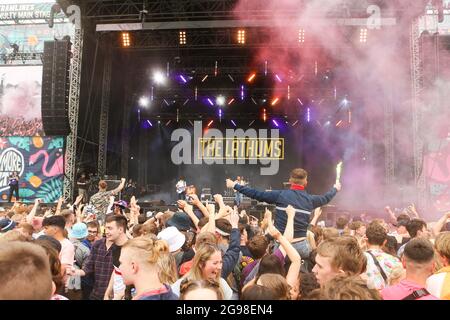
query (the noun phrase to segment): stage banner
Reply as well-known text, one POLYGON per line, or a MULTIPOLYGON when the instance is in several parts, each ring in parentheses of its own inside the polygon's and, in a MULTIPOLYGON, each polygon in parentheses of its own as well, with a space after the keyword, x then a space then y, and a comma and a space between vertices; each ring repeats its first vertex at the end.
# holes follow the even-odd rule
POLYGON ((43 136, 43 128, 41 116, 41 102, 42 80, 42 66, 5 66, 0 68, 0 136, 21 136, 25 137, 36 136, 43 136))
POLYGON ((19 191, 20 201, 25 202, 33 202, 36 198, 40 198, 46 203, 55 202, 62 194, 63 189, 64 167, 64 137, 37 137, 0 137, 0 196, 3 201, 8 201, 9 189, 8 182, 8 177, 13 171, 17 171, 20 177, 19 184, 19 191))

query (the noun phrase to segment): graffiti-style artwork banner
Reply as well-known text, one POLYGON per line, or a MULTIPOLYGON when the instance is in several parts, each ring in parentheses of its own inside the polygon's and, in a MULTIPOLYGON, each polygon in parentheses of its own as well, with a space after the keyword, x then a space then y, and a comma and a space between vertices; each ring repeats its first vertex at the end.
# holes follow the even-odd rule
POLYGON ((25 202, 33 202, 37 197, 47 203, 56 201, 61 197, 63 188, 64 166, 64 137, 2 137, 0 140, 0 196, 3 201, 8 201, 9 193, 9 175, 15 171, 19 173, 19 193, 20 201, 25 202))

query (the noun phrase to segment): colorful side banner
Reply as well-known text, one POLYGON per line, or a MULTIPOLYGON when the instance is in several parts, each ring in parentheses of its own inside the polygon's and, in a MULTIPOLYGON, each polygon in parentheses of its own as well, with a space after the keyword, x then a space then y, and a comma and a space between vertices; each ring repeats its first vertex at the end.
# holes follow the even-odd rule
POLYGON ((46 203, 57 201, 62 194, 63 189, 64 167, 64 137, 0 137, 0 197, 2 202, 8 201, 9 191, 9 176, 12 172, 17 171, 20 177, 19 184, 19 193, 20 201, 25 202, 33 202, 36 198, 40 198, 46 203))

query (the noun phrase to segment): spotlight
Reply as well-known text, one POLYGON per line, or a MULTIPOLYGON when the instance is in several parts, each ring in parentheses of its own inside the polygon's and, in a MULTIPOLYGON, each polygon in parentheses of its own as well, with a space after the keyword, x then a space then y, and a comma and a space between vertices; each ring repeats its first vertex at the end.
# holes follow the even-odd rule
POLYGON ((250 84, 255 78, 256 76, 256 73, 252 73, 247 80, 250 84))
POLYGON ((230 99, 230 101, 228 103, 228 105, 230 105, 236 100, 234 98, 230 99))
POLYGON ((275 77, 277 80, 278 81, 281 83, 282 81, 278 74, 276 74, 275 77))
POLYGON ((187 82, 186 78, 182 75, 179 76, 180 78, 183 82, 184 83, 186 84, 187 82))
POLYGON ((220 95, 220 97, 219 95, 216 99, 216 104, 219 106, 224 106, 226 101, 225 97, 224 97, 220 95))
POLYGON ((231 120, 231 123, 235 126, 233 127, 237 127, 237 126, 234 120, 231 120))
POLYGON ((151 126, 149 127, 153 127, 153 125, 151 121, 149 120, 147 120, 147 123, 151 126))
POLYGON ((303 29, 299 29, 299 43, 304 43, 305 41, 305 30, 303 29))
POLYGON ((279 126, 278 122, 274 119, 272 121, 274 125, 278 128, 279 126))
POLYGON ((368 35, 368 29, 366 28, 361 28, 360 31, 360 43, 367 43, 368 35))
POLYGON ((166 79, 163 73, 159 71, 155 71, 157 72, 154 72, 153 77, 153 81, 157 84, 164 84, 166 80, 166 79))
POLYGON ((277 97, 273 99, 271 103, 272 106, 274 106, 279 102, 279 98, 277 97))
POLYGON ((131 44, 130 35, 128 32, 122 32, 121 37, 122 35, 122 47, 127 48, 128 46, 129 48, 131 44))
POLYGON ((242 29, 240 29, 237 34, 238 44, 245 44, 246 42, 246 31, 242 29))
POLYGON ((307 122, 310 122, 311 118, 310 108, 307 108, 307 122))
POLYGON ((213 101, 209 98, 207 98, 207 102, 212 106, 214 106, 214 105, 213 101))
POLYGON ((208 124, 207 126, 208 128, 213 124, 214 120, 211 120, 208 124))
POLYGON ((142 107, 148 107, 150 103, 150 101, 148 97, 141 97, 139 100, 139 105, 142 107))
POLYGON ((187 41, 186 40, 186 31, 180 31, 179 34, 179 44, 182 45, 186 45, 187 41))

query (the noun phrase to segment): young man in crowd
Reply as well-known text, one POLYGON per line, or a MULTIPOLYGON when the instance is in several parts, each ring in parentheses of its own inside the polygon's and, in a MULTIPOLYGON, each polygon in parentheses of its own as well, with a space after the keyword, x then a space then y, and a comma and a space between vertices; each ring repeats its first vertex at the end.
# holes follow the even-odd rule
POLYGON ((360 275, 365 271, 367 260, 359 246, 356 239, 350 236, 344 236, 328 239, 320 243, 317 249, 317 254, 315 259, 316 263, 312 271, 316 276, 318 283, 322 286, 330 280, 339 275, 360 275))
POLYGON ((66 225, 66 221, 63 216, 51 216, 43 220, 44 231, 46 235, 52 237, 57 240, 61 243, 61 250, 59 255, 62 266, 69 270, 72 268, 74 261, 75 249, 73 245, 64 235, 64 230, 66 225))
POLYGON ((126 234, 127 230, 127 219, 123 216, 119 215, 107 216, 105 228, 107 240, 111 241, 115 244, 112 249, 112 264, 114 269, 112 272, 107 289, 104 296, 105 300, 111 299, 116 300, 120 300, 124 297, 125 293, 125 286, 121 272, 119 268, 120 264, 119 260, 121 252, 122 246, 129 240, 126 234))
POLYGON ((387 287, 381 291, 382 296, 384 300, 437 300, 438 298, 432 295, 425 289, 427 279, 433 272, 435 264, 434 261, 434 250, 430 241, 424 238, 417 238, 412 239, 405 245, 402 259, 402 263, 406 271, 406 277, 395 286, 387 287))
POLYGON ((105 221, 106 212, 110 203, 110 197, 118 194, 124 188, 126 180, 125 178, 122 178, 120 183, 118 187, 112 190, 106 191, 108 186, 106 181, 102 180, 99 183, 99 192, 93 195, 90 200, 90 203, 95 206, 95 207, 98 212, 98 220, 104 223, 105 221))
POLYGON ((0 245, 0 300, 50 300, 53 291, 52 284, 52 276, 50 271, 49 260, 44 249, 38 245, 30 243, 16 241, 12 241, 5 245, 0 245))
POLYGON ((98 240, 101 239, 100 230, 98 222, 95 220, 87 223, 88 233, 87 237, 81 242, 88 248, 91 249, 93 243, 98 240))
MULTIPOLYGON (((420 238, 429 239, 430 237, 430 233, 427 228, 427 225, 425 221, 421 219, 412 219, 407 223, 406 228, 411 238, 411 239, 416 238, 420 238)), ((403 254, 404 249, 406 245, 406 243, 400 247, 397 253, 397 256, 401 258, 403 254)))
POLYGON ((307 173, 304 169, 298 168, 291 171, 289 182, 292 184, 290 190, 275 190, 263 192, 244 186, 238 184, 234 181, 227 179, 226 183, 228 188, 232 188, 250 198, 270 204, 276 204, 276 212, 274 222, 275 227, 283 234, 287 223, 287 218, 286 209, 289 204, 296 209, 296 213, 294 221, 294 238, 291 242, 303 259, 309 258, 311 248, 307 241, 306 236, 312 210, 316 208, 324 205, 330 202, 331 200, 341 188, 340 183, 336 183, 330 191, 323 195, 310 195, 305 191, 308 181, 307 173))
POLYGON ((365 253, 367 260, 366 277, 367 275, 367 283, 370 288, 374 288, 380 290, 387 286, 390 275, 397 268, 401 268, 402 265, 399 259, 382 251, 382 246, 387 242, 387 233, 384 227, 376 222, 372 222, 368 226, 366 230, 367 244, 368 248, 365 253))
POLYGON ((93 287, 89 299, 92 300, 103 300, 110 281, 111 275, 114 270, 113 258, 116 258, 116 265, 118 266, 117 258, 121 256, 118 247, 122 246, 127 241, 126 232, 127 223, 126 218, 122 216, 111 215, 106 218, 106 223, 105 227, 106 231, 106 237, 95 242, 92 246, 90 254, 82 270, 72 270, 73 274, 83 276, 92 274, 94 279, 93 287))

